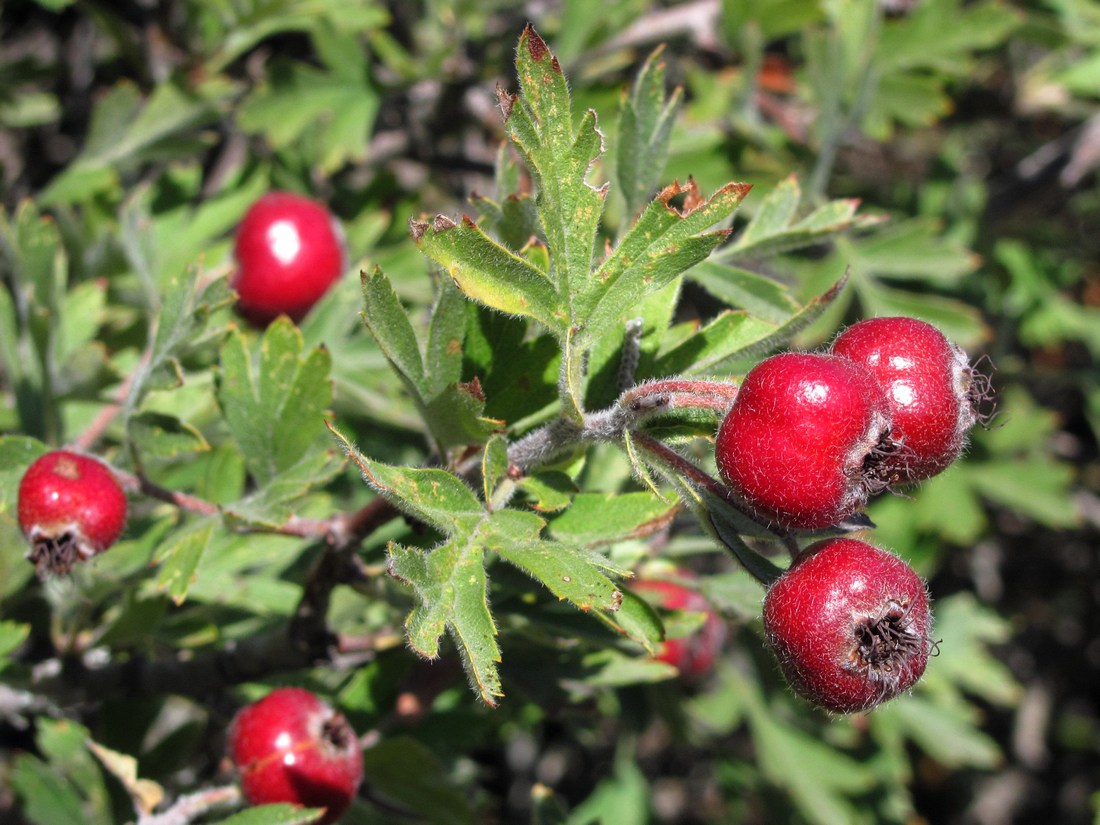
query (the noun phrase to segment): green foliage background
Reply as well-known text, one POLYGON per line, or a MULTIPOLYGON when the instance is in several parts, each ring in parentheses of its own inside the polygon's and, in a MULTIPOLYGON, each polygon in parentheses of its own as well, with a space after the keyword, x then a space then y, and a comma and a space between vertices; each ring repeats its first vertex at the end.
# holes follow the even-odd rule
MULTIPOLYGON (((236 708, 279 683, 305 684, 338 705, 367 736, 367 789, 345 821, 512 822, 1093 822, 1100 774, 1099 467, 1100 197, 1095 161, 1100 107, 1100 14, 1088 1, 874 3, 869 0, 553 3, 529 11, 511 3, 266 0, 95 3, 8 1, 0 12, 0 392, 0 819, 38 824, 133 822, 139 787, 88 741, 137 760, 136 772, 174 797, 231 780, 220 760, 225 726, 236 708), (873 503, 874 540, 909 560, 931 581, 942 648, 917 691, 862 719, 831 719, 787 693, 757 639, 760 590, 696 523, 647 490, 627 453, 601 443, 522 479, 509 508, 496 509, 510 442, 558 413, 610 405, 626 310, 643 319, 639 377, 739 375, 769 348, 822 345, 842 323, 874 314, 911 314, 935 322, 974 355, 989 354, 1003 414, 954 469, 914 491, 873 503), (215 506, 207 512, 182 509, 151 494, 136 496, 124 541, 66 581, 39 583, 26 561, 14 507, 20 473, 44 449, 76 440, 114 403, 119 413, 92 448, 125 471, 215 506), (236 321, 227 284, 232 230, 249 204, 272 187, 322 198, 343 220, 354 269, 299 327, 280 321, 262 334, 236 321), (692 177, 706 198, 733 180, 754 188, 666 231, 698 249, 686 279, 658 260, 668 284, 634 305, 636 284, 574 316, 555 315, 568 288, 538 273, 588 279, 591 249, 627 243, 635 218, 657 189, 692 177), (645 655, 676 622, 623 591, 625 608, 611 609, 621 574, 686 571, 736 632, 714 675, 687 685, 645 655), (532 20, 568 76, 571 107, 532 123, 500 118, 498 94, 540 67, 516 62, 519 33, 532 20), (353 553, 333 556, 319 523, 369 508, 353 553), (599 225, 550 213, 587 206, 602 183, 612 182, 599 225), (519 154, 499 149, 510 133, 534 167, 540 195, 560 183, 552 202, 534 198, 519 154), (318 580, 339 583, 321 599, 321 622, 303 614, 318 580), (451 471, 481 460, 483 484, 473 493, 451 471), (431 216, 465 212, 479 223, 439 231, 431 216), (448 268, 461 289, 508 316, 469 304, 428 259, 448 268), (550 124, 577 140, 570 155, 537 130, 550 124), (416 518, 377 518, 389 495, 416 518), (589 578, 547 592, 564 568, 589 578), (475 598, 461 595, 465 569, 479 572, 475 598), (561 360, 588 364, 587 384, 561 360), (707 241, 711 223, 734 232, 707 241), (541 225, 548 245, 526 243, 541 225), (588 339, 571 330, 593 318, 588 339)), ((684 416, 652 430, 704 465, 714 419, 684 416)), ((302 813, 267 810, 262 822, 302 822, 302 813)))

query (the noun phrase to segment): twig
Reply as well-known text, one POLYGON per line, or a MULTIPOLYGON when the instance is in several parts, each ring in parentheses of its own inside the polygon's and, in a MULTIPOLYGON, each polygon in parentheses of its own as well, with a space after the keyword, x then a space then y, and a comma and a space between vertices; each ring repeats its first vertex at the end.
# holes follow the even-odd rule
POLYGON ((84 430, 77 437, 71 446, 78 451, 89 451, 102 435, 122 410, 131 390, 135 377, 150 360, 152 351, 151 347, 147 347, 142 354, 138 366, 130 372, 116 390, 115 400, 103 407, 84 430))
POLYGON ((179 798, 168 810, 158 814, 146 814, 139 817, 137 825, 186 825, 201 816, 216 808, 227 807, 240 804, 242 797, 240 790, 235 784, 196 792, 179 798))

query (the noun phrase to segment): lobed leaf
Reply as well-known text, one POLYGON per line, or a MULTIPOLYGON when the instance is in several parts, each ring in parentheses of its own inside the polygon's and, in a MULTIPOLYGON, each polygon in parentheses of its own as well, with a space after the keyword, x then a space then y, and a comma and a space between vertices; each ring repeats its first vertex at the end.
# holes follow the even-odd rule
POLYGON ((596 609, 613 613, 620 608, 622 593, 593 560, 593 555, 557 542, 540 541, 539 535, 546 522, 534 514, 515 510, 504 510, 493 514, 488 522, 485 538, 485 547, 542 583, 559 599, 569 601, 585 612, 596 609))
POLYGON ((616 174, 618 187, 626 202, 626 214, 631 217, 639 211, 656 186, 667 161, 672 128, 683 102, 683 88, 678 86, 670 97, 665 95, 665 75, 666 65, 663 59, 663 46, 659 46, 649 56, 639 72, 629 94, 624 94, 619 119, 616 152, 616 174))
MULTIPOLYGON (((574 133, 568 85, 558 62, 532 26, 528 24, 521 36, 517 48, 516 66, 521 92, 519 98, 500 92, 501 104, 509 137, 526 158, 536 184, 536 206, 553 260, 552 280, 561 296, 571 296, 586 286, 590 278, 597 229, 603 210, 607 187, 594 188, 586 180, 591 167, 603 150, 603 135, 597 128, 595 112, 587 112, 574 133)), ((569 322, 578 317, 571 311, 569 322)))
POLYGON ((735 360, 763 354, 779 348, 819 317, 839 295, 847 281, 846 276, 821 295, 816 297, 781 323, 775 324, 742 312, 726 312, 719 315, 696 334, 681 342, 658 359, 658 368, 665 374, 698 374, 721 371, 725 365, 735 360))
POLYGON ((718 254, 718 259, 724 261, 762 260, 786 252, 820 243, 848 229, 881 222, 880 218, 856 215, 860 201, 853 199, 843 199, 827 202, 799 221, 795 219, 802 196, 797 179, 792 173, 764 198, 753 218, 733 243, 718 254))
POLYGON ((550 536, 562 542, 592 547, 650 535, 669 525, 679 508, 677 503, 667 501, 649 492, 631 492, 618 494, 582 493, 573 498, 572 506, 549 522, 548 529, 550 536))
POLYGON ((428 551, 391 544, 388 553, 388 568, 391 575, 411 586, 420 602, 410 613, 405 624, 409 645, 426 659, 439 656, 439 638, 448 631, 456 644, 473 687, 487 705, 494 708, 503 694, 497 670, 501 657, 496 641, 497 629, 487 602, 487 579, 480 537, 475 530, 456 530, 447 542, 428 551))
POLYGON ((533 318, 559 336, 566 330, 567 321, 561 308, 558 293, 548 276, 524 258, 513 253, 490 238, 466 215, 458 224, 444 216, 437 216, 431 223, 410 221, 410 230, 413 238, 422 251, 445 268, 449 276, 469 298, 505 313, 533 318))
POLYGON ((486 515, 484 507, 464 481, 450 472, 441 469, 398 467, 371 459, 356 450, 344 436, 330 426, 331 430, 354 463, 358 465, 366 481, 374 490, 399 509, 445 532, 452 532, 464 525, 469 526, 486 515))
POLYGON ((284 527, 293 516, 296 503, 313 489, 322 486, 339 474, 344 465, 343 456, 334 451, 315 447, 304 454, 299 461, 283 470, 280 474, 246 497, 226 505, 223 509, 228 523, 233 527, 244 526, 272 530, 284 527))
POLYGON ((128 433, 131 441, 140 454, 148 458, 172 458, 184 453, 202 452, 211 448, 199 430, 174 416, 150 411, 137 414, 128 420, 128 433))
POLYGON ((332 387, 328 376, 331 360, 327 350, 319 347, 302 358, 303 340, 300 331, 283 316, 269 326, 261 339, 258 364, 254 362, 243 335, 236 332, 230 335, 221 351, 221 370, 218 378, 217 395, 227 425, 240 446, 250 473, 262 486, 302 459, 322 431, 323 416, 332 399, 332 387))
POLYGON ((664 189, 649 205, 615 250, 596 271, 591 287, 577 301, 576 316, 582 323, 586 341, 595 340, 623 323, 627 312, 645 295, 659 290, 708 256, 728 234, 725 230, 701 233, 727 218, 735 211, 750 189, 748 184, 730 183, 720 189, 708 200, 703 199, 693 179, 683 186, 675 182, 664 189), (675 206, 673 200, 684 197, 682 209, 675 206))

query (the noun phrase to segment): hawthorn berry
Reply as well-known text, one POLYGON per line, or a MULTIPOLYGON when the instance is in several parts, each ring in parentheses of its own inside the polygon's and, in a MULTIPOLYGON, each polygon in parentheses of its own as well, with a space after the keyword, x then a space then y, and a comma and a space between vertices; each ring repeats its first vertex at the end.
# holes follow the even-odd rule
POLYGON ((68 574, 77 562, 88 559, 108 549, 118 538, 126 523, 127 499, 115 475, 97 459, 70 451, 60 450, 46 453, 30 465, 21 479, 18 494, 18 514, 21 527, 31 544, 27 557, 33 562, 40 576, 68 574))
POLYGON ((287 803, 327 809, 319 824, 337 821, 350 804, 362 780, 363 762, 357 736, 345 717, 308 690, 297 688, 279 688, 238 712, 229 729, 229 755, 238 771, 243 795, 253 805, 287 803))
POLYGON ((911 688, 919 679, 936 644, 931 640, 932 620, 925 583, 906 563, 891 553, 855 539, 833 537, 805 548, 787 571, 772 584, 765 597, 763 614, 766 639, 794 691, 814 703, 838 714, 867 710, 911 688))
POLYGON ((702 626, 689 635, 682 637, 667 639, 661 644, 656 659, 674 666, 686 680, 700 679, 712 670, 726 638, 726 626, 704 596, 697 591, 678 583, 660 579, 642 579, 633 584, 633 589, 658 607, 668 610, 702 613, 705 617, 702 626))
POLYGON ((746 376, 716 438, 716 461, 720 474, 733 491, 761 518, 782 528, 815 529, 835 524, 862 508, 870 493, 883 489, 874 467, 880 454, 890 451, 890 412, 880 385, 867 369, 843 357, 809 353, 783 353, 761 361, 746 376))
POLYGON ((283 313, 296 321, 300 320, 340 277, 345 267, 344 243, 338 223, 325 207, 310 199, 289 192, 272 192, 258 199, 249 209, 238 227, 235 242, 236 271, 231 282, 238 295, 238 311, 256 325, 266 325, 283 313))
POLYGON ((966 354, 933 325, 909 317, 881 317, 862 321, 846 329, 833 342, 831 351, 865 366, 883 386, 891 411, 892 428, 891 437, 898 447, 880 463, 880 470, 889 483, 907 484, 934 476, 948 467, 964 449, 969 431, 978 419, 977 405, 988 391, 988 381, 971 367, 966 354))

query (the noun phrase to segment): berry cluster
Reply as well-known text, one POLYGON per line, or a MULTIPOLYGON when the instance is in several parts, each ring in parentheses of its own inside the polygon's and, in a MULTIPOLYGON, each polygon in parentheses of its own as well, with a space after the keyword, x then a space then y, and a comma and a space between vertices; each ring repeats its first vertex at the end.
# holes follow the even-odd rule
MULTIPOLYGON (((783 353, 764 360, 747 374, 716 438, 716 460, 719 472, 735 496, 762 521, 780 533, 828 528, 856 514, 874 492, 927 479, 947 468, 963 452, 969 430, 981 417, 977 406, 989 394, 988 380, 973 369, 964 353, 932 325, 911 318, 891 317, 861 321, 838 335, 827 353, 783 353)), ((931 637, 932 619, 923 582, 909 566, 891 554, 852 538, 822 540, 800 551, 789 569, 770 585, 763 607, 766 638, 795 691, 834 713, 865 710, 908 689, 920 678, 935 644, 931 637)))
POLYGON ((717 435, 716 460, 723 479, 757 516, 781 530, 812 530, 834 525, 862 509, 870 495, 894 485, 904 485, 926 479, 944 470, 962 453, 968 432, 979 417, 977 407, 989 386, 970 365, 965 354, 932 325, 911 318, 895 317, 861 321, 838 335, 828 353, 783 353, 764 360, 748 373, 717 435))

